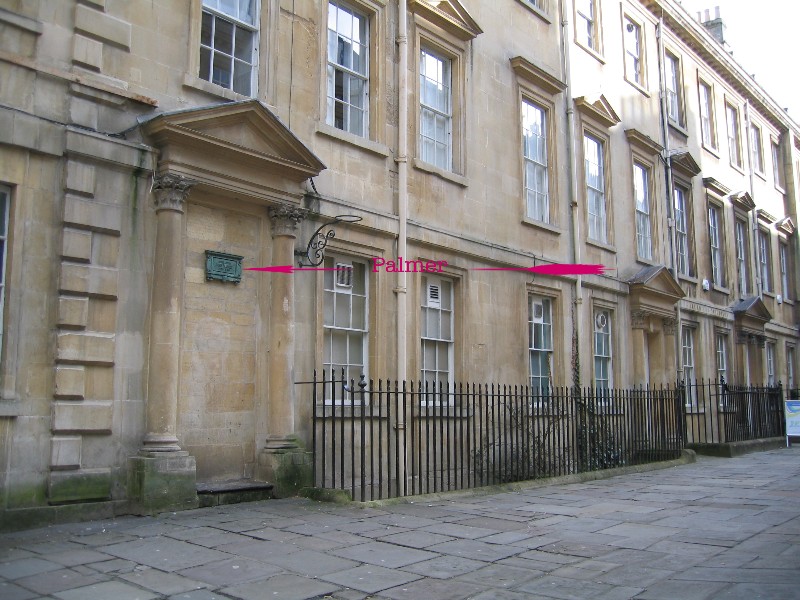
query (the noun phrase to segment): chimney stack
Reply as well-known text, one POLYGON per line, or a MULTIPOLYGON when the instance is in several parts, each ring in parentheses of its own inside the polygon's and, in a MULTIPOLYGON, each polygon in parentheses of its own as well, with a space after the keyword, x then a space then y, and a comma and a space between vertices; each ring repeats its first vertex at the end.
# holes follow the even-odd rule
POLYGON ((714 6, 713 13, 709 8, 697 13, 697 17, 707 30, 720 44, 724 46, 726 45, 725 34, 725 25, 721 17, 719 6, 714 6))

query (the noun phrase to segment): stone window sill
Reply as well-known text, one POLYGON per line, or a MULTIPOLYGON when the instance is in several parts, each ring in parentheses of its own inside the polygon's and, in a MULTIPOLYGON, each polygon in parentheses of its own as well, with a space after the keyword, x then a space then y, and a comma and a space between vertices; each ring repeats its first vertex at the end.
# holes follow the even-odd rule
POLYGON ((321 122, 317 124, 316 133, 343 142, 385 158, 390 156, 390 151, 388 147, 384 145, 366 138, 338 129, 327 124, 321 122))

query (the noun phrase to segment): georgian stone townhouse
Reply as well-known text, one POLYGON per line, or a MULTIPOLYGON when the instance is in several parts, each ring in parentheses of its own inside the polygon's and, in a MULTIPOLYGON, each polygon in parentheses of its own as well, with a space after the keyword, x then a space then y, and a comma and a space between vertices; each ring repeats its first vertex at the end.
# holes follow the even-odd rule
POLYGON ((704 25, 671 0, 1 0, 0 5, 0 500, 4 519, 28 522, 194 506, 196 483, 235 479, 277 481, 301 457, 311 434, 312 400, 304 384, 316 370, 345 370, 346 375, 451 383, 477 380, 527 384, 536 389, 577 385, 612 388, 719 377, 742 384, 798 386, 797 186, 800 128, 734 61, 704 25), (518 269, 558 263, 603 264, 604 275, 550 276, 518 269), (339 270, 248 271, 261 266, 300 266, 339 270))

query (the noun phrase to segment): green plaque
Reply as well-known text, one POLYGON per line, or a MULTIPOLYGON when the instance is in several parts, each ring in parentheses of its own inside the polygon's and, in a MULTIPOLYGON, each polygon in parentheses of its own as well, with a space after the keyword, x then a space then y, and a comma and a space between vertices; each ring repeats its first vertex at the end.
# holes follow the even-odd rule
POLYGON ((240 283, 242 274, 242 256, 234 255, 210 250, 206 250, 206 281, 217 280, 227 282, 240 283))

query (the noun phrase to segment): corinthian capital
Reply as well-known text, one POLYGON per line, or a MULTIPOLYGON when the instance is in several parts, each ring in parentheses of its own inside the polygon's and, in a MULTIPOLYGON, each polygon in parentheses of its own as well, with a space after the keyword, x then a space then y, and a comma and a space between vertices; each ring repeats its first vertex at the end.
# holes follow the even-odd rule
POLYGON ((667 318, 663 318, 662 321, 663 330, 664 334, 669 336, 673 336, 677 335, 677 319, 669 317, 667 318))
POLYGON ((299 207, 288 205, 281 205, 269 208, 269 215, 272 225, 272 236, 280 235, 296 237, 296 233, 300 222, 306 217, 306 211, 299 207))
POLYGON ((163 210, 170 210, 179 212, 183 212, 185 202, 191 187, 197 184, 197 182, 179 175, 168 173, 155 177, 152 190, 155 194, 155 209, 157 213, 163 210))

